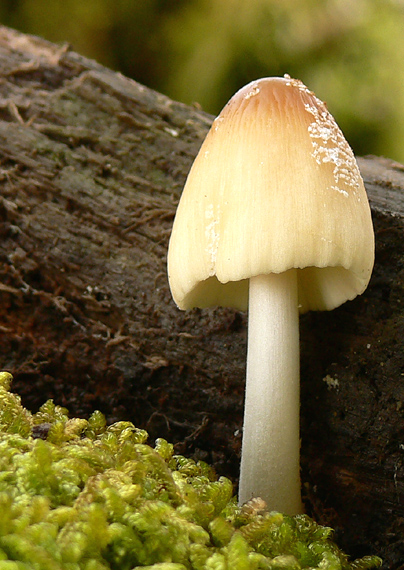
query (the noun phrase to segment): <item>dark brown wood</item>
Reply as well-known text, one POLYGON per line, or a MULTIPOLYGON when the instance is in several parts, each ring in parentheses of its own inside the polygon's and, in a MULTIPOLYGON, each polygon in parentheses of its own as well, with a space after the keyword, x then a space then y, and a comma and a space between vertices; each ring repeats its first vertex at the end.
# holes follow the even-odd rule
MULTIPOLYGON (((177 451, 212 462, 218 471, 237 482, 242 423, 247 321, 242 313, 226 309, 179 311, 171 300, 166 275, 166 251, 174 213, 187 172, 213 119, 209 115, 171 100, 74 53, 66 46, 58 46, 0 27, 0 367, 14 373, 13 389, 21 395, 25 405, 35 411, 48 397, 69 408, 72 414, 86 416, 98 408, 112 421, 125 419, 149 430, 152 439, 160 435, 175 443, 177 451)), ((339 544, 354 556, 375 552, 385 557, 385 568, 403 568, 404 558, 404 195, 404 167, 386 159, 371 157, 358 159, 372 206, 376 235, 376 265, 367 293, 329 313, 310 313, 301 318, 302 415, 302 477, 307 510, 320 522, 334 526, 339 544)))

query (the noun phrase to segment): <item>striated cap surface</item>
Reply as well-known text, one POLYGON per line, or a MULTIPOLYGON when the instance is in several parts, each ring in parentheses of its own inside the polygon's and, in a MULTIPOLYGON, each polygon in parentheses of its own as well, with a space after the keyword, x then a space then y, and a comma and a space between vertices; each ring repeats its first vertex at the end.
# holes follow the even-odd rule
POLYGON ((235 94, 215 120, 195 160, 187 179, 176 214, 168 251, 168 272, 171 291, 175 302, 182 309, 220 305, 246 309, 248 302, 248 279, 259 274, 278 273, 298 267, 299 311, 331 309, 363 292, 369 282, 374 260, 374 237, 370 211, 366 193, 353 152, 326 106, 302 83, 287 76, 283 78, 265 78, 250 83, 235 94))

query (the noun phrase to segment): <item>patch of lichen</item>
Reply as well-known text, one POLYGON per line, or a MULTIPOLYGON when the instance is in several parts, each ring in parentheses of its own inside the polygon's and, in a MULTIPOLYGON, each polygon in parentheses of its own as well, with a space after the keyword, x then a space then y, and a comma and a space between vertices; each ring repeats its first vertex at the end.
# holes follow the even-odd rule
POLYGON ((162 439, 157 440, 154 448, 146 445, 147 433, 126 421, 107 426, 103 415, 96 411, 88 420, 69 419, 67 411, 48 400, 35 415, 24 409, 18 397, 10 392, 11 374, 0 373, 0 570, 128 570, 141 567, 156 570, 273 570, 282 569, 363 570, 380 566, 379 558, 368 557, 351 563, 331 540, 332 529, 319 526, 307 516, 290 517, 263 509, 261 504, 239 508, 232 494, 232 483, 224 477, 218 478, 207 464, 174 455, 173 446, 162 439))

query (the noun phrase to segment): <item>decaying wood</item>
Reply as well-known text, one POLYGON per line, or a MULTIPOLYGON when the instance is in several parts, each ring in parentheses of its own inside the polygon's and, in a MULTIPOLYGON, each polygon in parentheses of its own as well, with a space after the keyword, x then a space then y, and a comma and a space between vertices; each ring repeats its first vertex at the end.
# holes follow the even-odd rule
MULTIPOLYGON (((14 388, 33 411, 48 398, 68 407, 72 414, 87 416, 98 408, 112 421, 124 418, 148 429, 151 437, 162 436, 176 443, 176 450, 214 463, 218 472, 237 480, 241 436, 246 344, 246 321, 243 313, 222 309, 179 312, 170 298, 166 275, 166 249, 175 210, 188 169, 213 119, 203 112, 175 102, 62 47, 0 27, 0 367, 14 373, 14 388)), ((331 312, 306 314, 301 320, 302 382, 302 478, 307 509, 318 521, 336 527, 338 543, 354 556, 375 552, 385 557, 385 568, 403 568, 404 558, 404 197, 404 167, 389 160, 371 157, 358 159, 372 206, 376 235, 376 265, 369 288, 363 296, 331 312)))

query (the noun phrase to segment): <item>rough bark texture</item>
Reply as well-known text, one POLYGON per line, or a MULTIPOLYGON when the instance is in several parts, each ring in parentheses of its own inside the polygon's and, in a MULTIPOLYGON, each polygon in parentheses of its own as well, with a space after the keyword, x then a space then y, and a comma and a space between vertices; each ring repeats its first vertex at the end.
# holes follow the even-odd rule
MULTIPOLYGON (((0 27, 0 367, 15 374, 13 388, 33 411, 49 397, 76 415, 86 416, 98 408, 112 421, 127 419, 148 430, 152 439, 158 435, 176 443, 176 451, 207 460, 237 483, 241 436, 246 346, 246 319, 243 313, 222 309, 179 312, 170 298, 165 269, 167 244, 175 209, 189 167, 212 120, 207 114, 175 102, 64 48, 0 27)), ((371 203, 376 234, 376 267, 365 295, 329 313, 311 313, 301 318, 302 434, 302 482, 307 511, 320 522, 335 527, 337 542, 353 556, 376 552, 385 559, 384 568, 404 568, 404 227, 404 167, 384 159, 372 157, 358 159, 371 203)))

